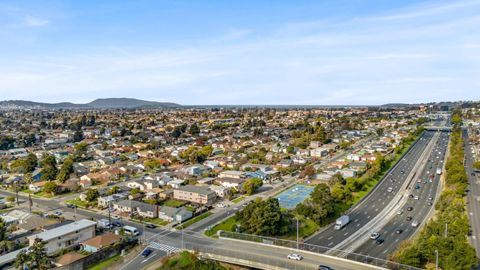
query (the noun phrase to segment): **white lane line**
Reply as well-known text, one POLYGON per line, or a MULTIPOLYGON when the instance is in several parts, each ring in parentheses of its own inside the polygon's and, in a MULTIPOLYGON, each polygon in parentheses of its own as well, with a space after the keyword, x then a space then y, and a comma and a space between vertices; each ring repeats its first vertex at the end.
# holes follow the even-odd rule
POLYGON ((331 236, 326 239, 329 240, 330 240, 334 237, 332 236, 331 236))

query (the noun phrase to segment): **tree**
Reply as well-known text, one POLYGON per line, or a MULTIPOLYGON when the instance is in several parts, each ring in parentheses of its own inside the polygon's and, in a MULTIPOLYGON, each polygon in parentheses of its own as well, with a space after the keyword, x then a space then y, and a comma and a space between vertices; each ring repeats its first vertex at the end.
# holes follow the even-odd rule
POLYGON ((77 161, 85 158, 87 154, 88 144, 83 142, 81 143, 75 144, 74 149, 74 160, 78 160, 77 161))
POLYGON ((11 162, 10 167, 11 172, 18 173, 24 173, 26 169, 26 163, 24 159, 18 159, 11 162))
POLYGON ((161 167, 161 164, 159 160, 155 159, 151 159, 144 162, 145 167, 147 167, 149 169, 156 169, 161 167))
POLYGON ((480 160, 478 160, 473 163, 473 167, 478 170, 480 169, 480 160))
POLYGON ((45 243, 39 238, 35 238, 34 242, 27 251, 23 251, 18 254, 15 261, 15 266, 19 269, 24 269, 25 265, 29 269, 43 270, 52 269, 52 263, 50 259, 47 255, 45 248, 45 243))
POLYGON ((315 168, 311 165, 307 166, 306 166, 300 175, 301 178, 310 177, 312 177, 315 173, 315 168))
POLYGON ((253 194, 257 189, 263 185, 263 181, 259 178, 251 178, 246 181, 243 186, 243 191, 244 189, 245 194, 249 195, 249 196, 253 194))
POLYGON ((236 219, 240 222, 242 230, 252 234, 263 235, 282 235, 288 232, 291 221, 291 217, 281 211, 278 199, 274 198, 269 198, 265 200, 259 199, 250 204, 240 211, 235 214, 236 219))
POLYGON ((44 180, 50 180, 55 179, 58 171, 56 165, 56 161, 54 156, 50 154, 47 153, 43 155, 42 160, 40 164, 42 168, 41 175, 42 173, 41 179, 44 180))
POLYGON ((120 187, 116 186, 112 186, 114 187, 110 188, 110 190, 108 190, 107 195, 112 195, 118 193, 120 191, 120 187))
POLYGON ((97 189, 89 189, 85 192, 86 198, 86 199, 88 202, 92 202, 96 200, 99 196, 99 193, 97 189))
POLYGON ((73 142, 79 142, 83 140, 84 138, 83 131, 80 129, 74 132, 73 138, 73 142))
POLYGON ((197 124, 195 123, 194 123, 190 126, 189 133, 192 135, 198 135, 200 132, 200 130, 197 124))
POLYGON ((30 152, 26 158, 25 163, 26 161, 25 167, 25 172, 33 172, 38 165, 38 160, 35 154, 31 153, 30 152))
POLYGON ((70 178, 70 174, 73 173, 73 164, 74 162, 72 158, 71 157, 67 157, 64 161, 58 174, 57 177, 58 180, 63 183, 70 178))
POLYGON ((55 195, 57 193, 58 189, 58 186, 54 181, 50 181, 46 183, 45 184, 43 188, 44 192, 51 193, 53 195, 55 195))

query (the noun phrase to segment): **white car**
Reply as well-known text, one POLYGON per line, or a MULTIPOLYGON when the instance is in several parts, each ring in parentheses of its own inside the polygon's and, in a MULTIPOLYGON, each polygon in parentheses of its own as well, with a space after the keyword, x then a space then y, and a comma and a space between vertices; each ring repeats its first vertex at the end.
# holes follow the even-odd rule
POLYGON ((377 232, 375 232, 370 235, 370 239, 375 240, 380 237, 380 234, 377 232))
POLYGON ((419 223, 417 221, 413 221, 411 224, 412 227, 418 227, 419 223))
POLYGON ((303 259, 303 257, 301 255, 293 253, 289 254, 287 256, 288 259, 293 260, 297 260, 299 261, 303 259))

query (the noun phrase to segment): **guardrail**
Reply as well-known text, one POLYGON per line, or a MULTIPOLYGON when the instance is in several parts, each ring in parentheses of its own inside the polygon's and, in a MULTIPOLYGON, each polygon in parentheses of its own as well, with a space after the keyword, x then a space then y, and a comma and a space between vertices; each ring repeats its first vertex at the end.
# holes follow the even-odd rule
POLYGON ((375 266, 396 270, 421 270, 423 269, 407 265, 406 265, 395 262, 369 256, 362 254, 347 252, 322 246, 305 243, 298 243, 295 241, 263 236, 232 232, 218 231, 218 236, 220 237, 240 240, 259 243, 268 244, 268 245, 284 247, 312 252, 322 254, 328 251, 335 251, 336 257, 342 258, 375 266), (343 255, 341 257, 337 255, 343 255))

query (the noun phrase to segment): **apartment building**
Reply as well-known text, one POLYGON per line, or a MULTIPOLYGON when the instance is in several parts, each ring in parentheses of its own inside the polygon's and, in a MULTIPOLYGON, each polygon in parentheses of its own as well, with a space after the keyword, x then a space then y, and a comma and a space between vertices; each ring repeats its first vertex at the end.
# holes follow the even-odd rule
POLYGON ((213 204, 216 198, 216 193, 208 188, 199 186, 188 185, 186 186, 181 186, 177 189, 174 190, 174 199, 182 200, 205 205, 209 205, 213 204))

